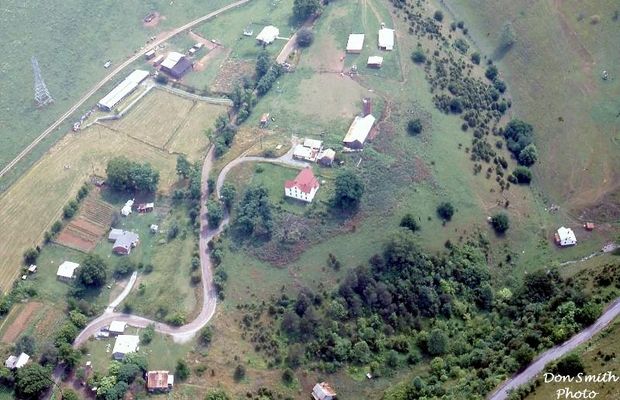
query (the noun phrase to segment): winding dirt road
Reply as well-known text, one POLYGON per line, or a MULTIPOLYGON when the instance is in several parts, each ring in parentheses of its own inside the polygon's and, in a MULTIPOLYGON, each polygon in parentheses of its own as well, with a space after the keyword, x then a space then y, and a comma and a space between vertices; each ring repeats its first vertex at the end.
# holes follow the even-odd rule
POLYGON ((143 55, 174 36, 224 12, 244 4, 252 0, 239 0, 206 15, 196 19, 186 24, 167 33, 144 48, 118 66, 109 74, 92 88, 76 103, 64 114, 44 131, 26 147, 11 161, 0 171, 0 178, 6 174, 34 148, 39 143, 55 130, 93 95, 120 72, 143 55))
POLYGON ((523 371, 508 380, 488 397, 488 400, 503 400, 507 398, 510 391, 530 381, 543 371, 546 365, 550 362, 560 358, 564 355, 590 339, 608 325, 613 320, 620 315, 620 298, 614 301, 604 312, 595 323, 585 329, 567 341, 544 352, 531 364, 523 371))

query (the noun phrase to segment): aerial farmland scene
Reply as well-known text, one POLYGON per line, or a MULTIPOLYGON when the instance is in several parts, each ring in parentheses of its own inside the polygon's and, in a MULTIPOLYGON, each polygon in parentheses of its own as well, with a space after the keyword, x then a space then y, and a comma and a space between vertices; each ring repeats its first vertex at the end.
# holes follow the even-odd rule
POLYGON ((92 400, 151 399, 234 400, 495 400, 620 399, 620 2, 613 0, 224 0, 27 1, 3 0, 0 8, 0 399, 92 400))

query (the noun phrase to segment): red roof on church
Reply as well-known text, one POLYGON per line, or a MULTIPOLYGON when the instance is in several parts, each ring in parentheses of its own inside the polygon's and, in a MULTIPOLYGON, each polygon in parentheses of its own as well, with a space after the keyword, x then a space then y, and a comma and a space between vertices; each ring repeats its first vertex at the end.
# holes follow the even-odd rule
POLYGON ((301 192, 309 194, 313 188, 318 188, 319 184, 310 167, 306 167, 298 174, 294 180, 289 180, 285 181, 285 188, 289 188, 297 187, 301 192))

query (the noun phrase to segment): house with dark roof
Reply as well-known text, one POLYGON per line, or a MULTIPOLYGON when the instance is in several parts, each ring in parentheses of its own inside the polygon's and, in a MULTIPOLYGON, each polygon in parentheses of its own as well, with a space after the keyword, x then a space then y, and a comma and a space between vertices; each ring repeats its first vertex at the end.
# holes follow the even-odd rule
POLYGON ((132 248, 136 247, 139 242, 139 237, 136 233, 128 231, 122 231, 118 233, 119 230, 115 230, 113 229, 110 234, 109 237, 110 240, 114 240, 113 251, 114 253, 122 255, 126 255, 130 254, 132 248))
POLYGON ((177 52, 170 52, 167 57, 161 64, 160 69, 175 79, 179 79, 183 77, 192 67, 192 62, 182 54, 177 52))
POLYGON ((320 186, 310 167, 306 167, 292 180, 287 180, 284 185, 285 189, 285 196, 311 203, 320 186))

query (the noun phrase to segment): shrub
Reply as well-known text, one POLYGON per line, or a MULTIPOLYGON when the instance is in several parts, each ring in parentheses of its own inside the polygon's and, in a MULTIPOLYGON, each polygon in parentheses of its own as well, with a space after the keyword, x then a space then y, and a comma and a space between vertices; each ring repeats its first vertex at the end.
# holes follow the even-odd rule
POLYGON ((449 202, 443 202, 438 205, 437 210, 437 214, 442 218, 447 221, 451 220, 452 216, 453 216, 455 211, 453 205, 449 202))
POLYGON ((29 248, 24 252, 23 257, 24 261, 26 265, 30 265, 36 263, 37 257, 38 259, 39 251, 35 248, 29 248))
POLYGON ((145 345, 151 343, 154 337, 155 332, 154 325, 155 324, 150 324, 141 332, 140 337, 140 342, 145 345))
POLYGON ((449 104, 449 108, 452 113, 458 114, 462 113, 463 109, 463 107, 462 103, 460 99, 455 97, 450 100, 449 104))
POLYGON ((213 331, 211 327, 209 326, 205 326, 201 331, 199 337, 200 344, 204 346, 208 346, 211 342, 213 337, 213 331))
POLYGON ((502 234, 506 232, 509 228, 509 219, 506 213, 499 213, 497 214, 493 215, 491 219, 491 223, 494 229, 498 234, 502 234))
POLYGON ((558 361, 553 370, 557 373, 561 375, 575 376, 581 373, 585 372, 585 368, 581 359, 579 355, 575 353, 571 353, 558 361))
POLYGON ((537 152, 537 148, 533 144, 529 144, 519 152, 518 160, 520 164, 526 166, 530 166, 534 164, 537 160, 538 156, 537 152))
POLYGON ((496 78, 498 74, 498 70, 496 66, 494 65, 489 65, 486 70, 485 75, 490 81, 492 81, 496 78))
POLYGON ((414 216, 411 214, 407 214, 401 219, 400 226, 404 227, 414 232, 419 231, 420 227, 414 216))
POLYGON ((407 130, 410 135, 416 135, 421 133, 423 128, 422 123, 420 119, 413 119, 409 121, 407 125, 407 130))
POLYGON ((175 374, 177 378, 181 381, 184 381, 188 379, 190 375, 190 370, 187 364, 184 360, 180 359, 179 359, 176 366, 175 370, 175 374))
POLYGON ((238 382, 244 379, 246 374, 246 371, 244 366, 239 364, 235 369, 233 376, 234 380, 238 382))
POLYGON ((529 168, 521 166, 517 166, 513 172, 513 175, 516 180, 516 183, 523 184, 528 184, 530 183, 532 178, 532 174, 529 168))
POLYGON ((168 83, 168 77, 165 75, 161 73, 156 77, 156 82, 160 84, 165 85, 168 83))
POLYGON ((411 58, 414 63, 421 64, 425 62, 426 60, 426 56, 424 52, 420 49, 416 49, 412 54, 411 58))
POLYGON ((479 53, 477 52, 475 52, 471 54, 471 60, 473 64, 479 65, 480 63, 481 57, 479 53))
POLYGON ((440 22, 442 22, 444 17, 442 11, 438 10, 436 12, 435 10, 434 16, 433 14, 434 19, 440 22))
POLYGON ((297 36, 296 41, 299 46, 305 48, 310 46, 313 42, 314 38, 314 34, 310 29, 306 28, 302 28, 297 34, 297 36))

